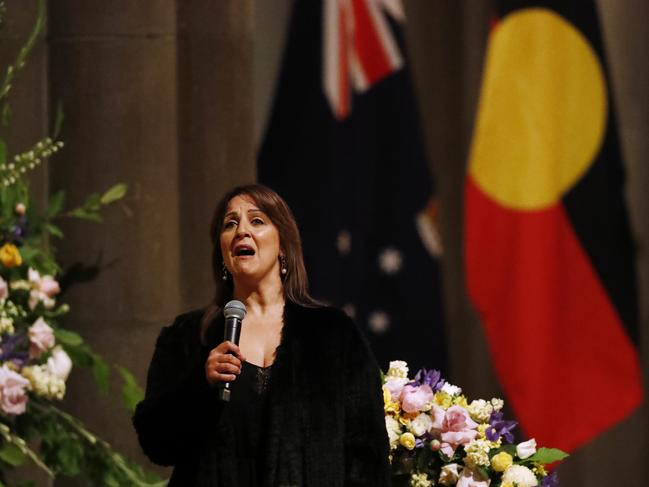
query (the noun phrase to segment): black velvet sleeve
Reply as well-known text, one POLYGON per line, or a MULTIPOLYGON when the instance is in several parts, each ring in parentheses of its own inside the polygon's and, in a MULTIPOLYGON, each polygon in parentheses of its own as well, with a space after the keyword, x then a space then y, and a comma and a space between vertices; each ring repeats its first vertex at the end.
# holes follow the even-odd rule
POLYGON ((209 387, 204 374, 204 364, 205 356, 200 345, 199 333, 200 313, 195 313, 179 316, 172 326, 163 328, 157 340, 148 373, 145 399, 137 405, 133 420, 140 444, 144 452, 152 462, 162 465, 176 465, 191 455, 195 455, 203 440, 203 435, 218 412, 219 405, 214 391, 209 387))
POLYGON ((346 486, 369 486, 381 487, 390 485, 389 444, 385 423, 380 373, 380 369, 366 340, 359 329, 354 323, 349 323, 351 332, 348 338, 345 354, 346 367, 345 390, 345 452, 346 486))

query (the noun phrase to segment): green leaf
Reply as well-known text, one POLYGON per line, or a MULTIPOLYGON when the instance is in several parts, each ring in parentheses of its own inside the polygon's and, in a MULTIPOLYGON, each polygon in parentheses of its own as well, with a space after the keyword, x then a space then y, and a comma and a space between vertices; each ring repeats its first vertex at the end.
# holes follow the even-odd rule
POLYGON ((136 379, 130 371, 123 367, 116 366, 124 382, 122 389, 122 398, 125 406, 129 412, 133 413, 137 404, 144 399, 144 391, 138 384, 136 379))
POLYGON ((68 215, 77 218, 97 222, 101 222, 101 216, 95 212, 89 211, 85 208, 81 207, 73 210, 68 213, 68 215))
POLYGON ((547 464, 552 463, 563 460, 570 455, 560 449, 552 448, 539 448, 535 454, 530 457, 526 458, 525 461, 536 462, 543 464, 547 464))
POLYGON ((97 193, 91 193, 87 198, 82 207, 86 209, 87 210, 99 210, 99 209, 101 205, 101 198, 99 194, 97 193))
POLYGON ((41 250, 31 246, 27 245, 23 245, 19 250, 22 257, 24 261, 30 261, 34 259, 37 255, 43 254, 41 250))
POLYGON ((109 189, 101 196, 100 201, 102 205, 106 205, 111 203, 124 197, 126 193, 127 189, 127 185, 124 183, 120 183, 115 185, 109 189))
POLYGON ((58 341, 66 345, 74 347, 82 344, 83 340, 81 336, 77 333, 72 331, 61 329, 56 329, 55 332, 55 336, 58 341))
POLYGON ((109 375, 110 371, 107 364, 99 355, 93 354, 93 375, 98 386, 103 393, 106 394, 108 393, 109 381, 109 375))
POLYGON ((8 126, 11 120, 12 116, 12 111, 11 107, 8 103, 4 103, 2 108, 2 112, 0 116, 0 119, 3 126, 8 126))
POLYGON ((25 461, 27 457, 25 453, 16 445, 12 443, 6 443, 0 450, 0 459, 1 459, 10 465, 15 467, 22 465, 25 461))
POLYGON ((46 215, 48 219, 53 217, 60 213, 63 207, 64 203, 64 199, 65 195, 63 190, 60 190, 52 196, 50 198, 47 210, 46 215))
POLYGON ((1 138, 0 140, 0 164, 4 164, 6 161, 6 144, 1 138))
POLYGON ((87 346, 84 344, 80 346, 71 346, 63 344, 65 350, 68 354, 73 362, 74 365, 80 367, 89 367, 93 366, 94 362, 94 355, 87 346))
POLYGON ((45 223, 43 226, 44 229, 51 234, 59 238, 63 238, 65 236, 64 235, 61 229, 57 226, 50 223, 45 223))

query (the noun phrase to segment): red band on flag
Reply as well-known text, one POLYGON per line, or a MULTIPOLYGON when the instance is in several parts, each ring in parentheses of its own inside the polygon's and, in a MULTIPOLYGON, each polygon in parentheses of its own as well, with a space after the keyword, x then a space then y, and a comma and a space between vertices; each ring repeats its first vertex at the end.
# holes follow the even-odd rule
POLYGON ((522 425, 540 443, 571 450, 591 439, 594 433, 606 429, 625 417, 641 403, 643 397, 641 374, 636 351, 624 330, 617 313, 575 234, 561 203, 546 210, 527 212, 509 210, 494 202, 468 176, 466 187, 466 262, 469 293, 482 317, 489 340, 492 357, 502 384, 522 425))
POLYGON ((336 115, 339 119, 345 118, 350 113, 350 106, 351 88, 349 76, 349 59, 348 57, 350 40, 347 26, 350 21, 347 9, 339 7, 339 14, 338 18, 339 26, 339 54, 338 59, 339 65, 338 69, 339 95, 338 104, 335 111, 336 115))
POLYGON ((384 43, 380 41, 378 30, 374 24, 374 20, 368 9, 367 0, 352 0, 352 4, 355 22, 354 31, 354 38, 357 57, 363 71, 368 84, 371 85, 391 73, 393 69, 385 49, 384 43))

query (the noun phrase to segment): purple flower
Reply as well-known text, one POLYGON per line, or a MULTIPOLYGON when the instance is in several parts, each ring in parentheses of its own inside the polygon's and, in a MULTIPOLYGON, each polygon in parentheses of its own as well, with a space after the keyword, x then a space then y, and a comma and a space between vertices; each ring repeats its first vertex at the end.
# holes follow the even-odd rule
POLYGON ((20 351, 16 352, 15 349, 18 348, 23 347, 27 341, 27 338, 25 334, 19 332, 14 335, 4 339, 0 345, 0 361, 5 361, 10 360, 16 356, 21 355, 20 351))
POLYGON ((544 477, 541 483, 541 487, 559 487, 559 481, 558 476, 556 472, 554 472, 548 475, 549 476, 544 477))
POLYGON ((491 414, 489 421, 490 426, 486 430, 486 436, 491 441, 497 441, 502 435, 507 443, 513 443, 514 438, 511 432, 518 424, 516 421, 511 421, 503 420, 503 415, 502 411, 496 411, 491 414))
POLYGON ((437 370, 429 370, 422 368, 416 373, 415 378, 413 382, 417 385, 428 385, 435 393, 443 386, 444 382, 441 378, 441 372, 437 370))

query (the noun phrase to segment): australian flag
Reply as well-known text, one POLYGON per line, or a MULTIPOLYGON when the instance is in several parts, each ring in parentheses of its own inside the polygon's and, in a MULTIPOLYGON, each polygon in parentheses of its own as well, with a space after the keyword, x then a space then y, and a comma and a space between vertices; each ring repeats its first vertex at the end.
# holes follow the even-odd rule
POLYGON ((420 132, 418 117, 401 34, 405 14, 399 0, 296 0, 294 6, 280 77, 258 161, 259 180, 279 192, 294 211, 301 233, 311 292, 316 298, 344 309, 364 330, 383 369, 390 360, 407 360, 412 370, 421 367, 445 367, 445 346, 438 260, 442 252, 437 226, 438 206, 420 132))

